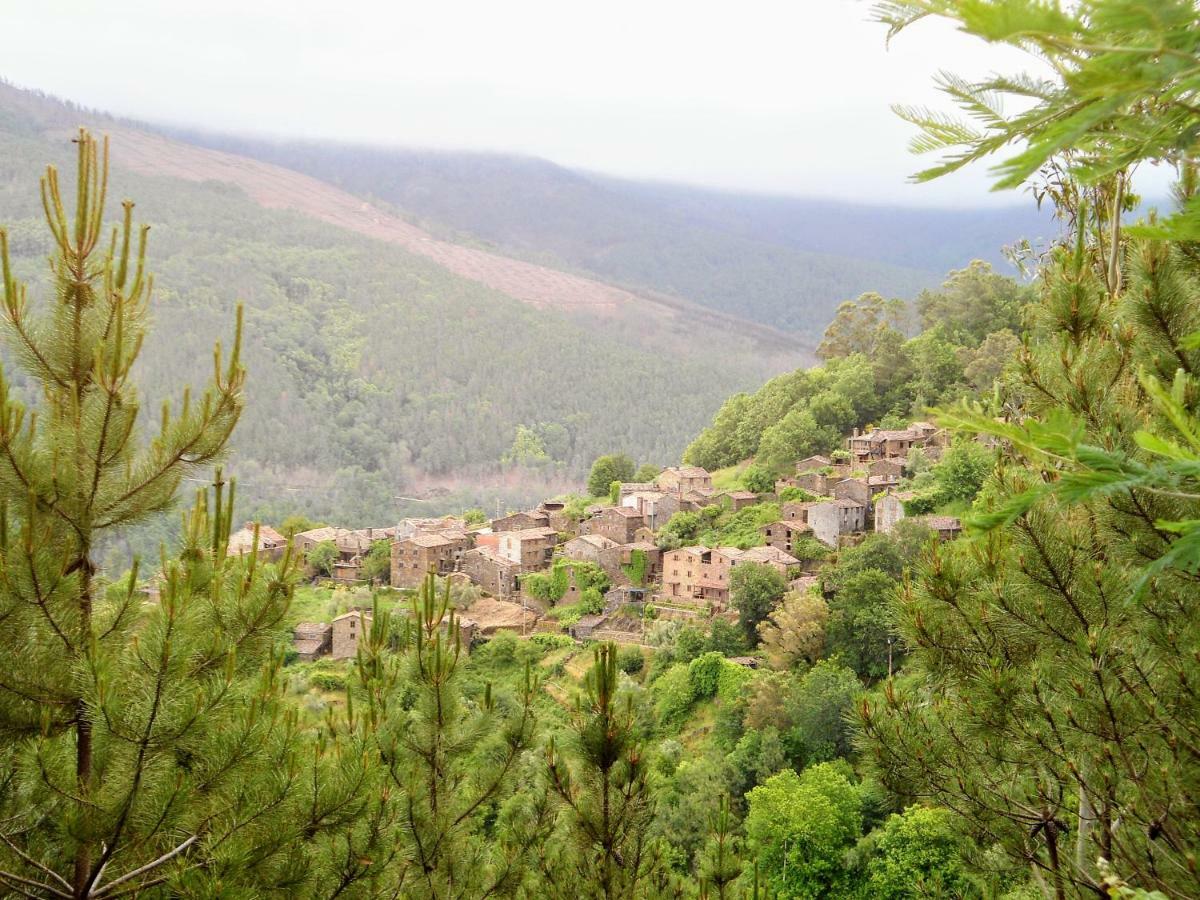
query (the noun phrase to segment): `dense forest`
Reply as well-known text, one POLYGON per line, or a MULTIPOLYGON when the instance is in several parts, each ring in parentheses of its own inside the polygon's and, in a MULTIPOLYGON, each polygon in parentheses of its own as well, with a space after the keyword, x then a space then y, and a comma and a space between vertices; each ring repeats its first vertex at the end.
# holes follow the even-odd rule
POLYGON ((483 242, 509 253, 552 265, 578 268, 621 283, 681 296, 755 321, 817 337, 841 301, 884 285, 896 296, 910 298, 922 288, 936 286, 943 273, 980 256, 997 266, 1006 266, 1001 249, 1023 237, 1036 240, 1054 231, 1048 217, 1025 205, 1008 209, 920 210, 778 197, 729 194, 695 188, 638 183, 574 171, 533 158, 347 146, 325 143, 287 143, 185 132, 187 140, 276 162, 337 184, 355 193, 392 204, 432 229, 467 242, 483 242))
MULTIPOLYGON (((146 237, 131 206, 107 215, 104 146, 80 130, 76 162, 45 172, 43 221, 31 212, 0 232, 1 326, 8 345, 0 401, 0 644, 11 663, 0 674, 0 886, 21 897, 720 898, 1170 899, 1200 897, 1200 614, 1200 12, 1190 0, 1095 0, 1070 6, 1024 0, 892 0, 875 8, 894 36, 935 14, 971 34, 1052 62, 1047 81, 1016 74, 970 85, 944 75, 947 93, 975 124, 958 124, 943 112, 904 111, 942 159, 920 176, 928 179, 998 152, 1000 186, 1028 185, 1058 213, 1062 235, 1036 259, 1030 285, 972 263, 908 304, 869 293, 841 306, 823 334, 820 366, 732 399, 687 452, 759 494, 800 455, 835 447, 838 430, 932 415, 954 438, 936 465, 910 455, 906 486, 933 508, 960 510, 970 533, 943 543, 917 521, 833 549, 804 586, 765 566, 738 565, 728 587, 737 620, 647 621, 642 644, 583 643, 564 633, 502 634, 468 648, 458 613, 465 589, 430 575, 416 592, 299 586, 301 560, 228 554, 235 488, 219 464, 255 397, 247 336, 255 307, 209 309, 224 340, 207 364, 162 371, 164 407, 142 416, 135 374, 140 357, 176 337, 152 304, 146 237), (183 516, 181 549, 148 563, 158 600, 143 602, 144 569, 108 580, 94 558, 105 535, 165 512, 194 481, 211 481, 183 516), (291 626, 366 604, 374 611, 352 660, 297 662, 287 642, 291 626), (1147 162, 1177 167, 1177 204, 1137 221, 1131 170, 1147 162), (997 110, 1001 96, 1026 101, 1009 117, 997 110)), ((696 513, 690 538, 738 540, 754 508, 696 513)), ((163 216, 164 243, 203 250, 216 236, 163 216)), ((636 475, 633 460, 607 454, 593 472, 592 495, 608 477, 636 475)), ((262 219, 232 217, 225 227, 251 245, 262 219)), ((523 450, 552 440, 534 429, 523 450)))

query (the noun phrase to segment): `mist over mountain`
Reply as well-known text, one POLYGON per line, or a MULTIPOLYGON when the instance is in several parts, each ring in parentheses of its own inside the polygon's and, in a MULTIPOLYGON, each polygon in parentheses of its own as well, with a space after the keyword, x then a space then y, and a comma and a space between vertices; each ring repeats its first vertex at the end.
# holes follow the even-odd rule
POLYGON ((727 192, 689 186, 626 180, 567 168, 536 157, 343 145, 324 142, 283 142, 188 132, 180 135, 192 142, 273 162, 318 177, 358 195, 389 203, 431 230, 464 241, 483 241, 503 252, 550 265, 581 270, 624 284, 670 294, 769 325, 817 339, 840 302, 870 290, 905 298, 941 282, 946 272, 979 257, 1005 269, 1004 247, 1024 237, 1036 241, 1057 231, 1049 216, 1027 202, 1011 208, 930 209, 727 192))

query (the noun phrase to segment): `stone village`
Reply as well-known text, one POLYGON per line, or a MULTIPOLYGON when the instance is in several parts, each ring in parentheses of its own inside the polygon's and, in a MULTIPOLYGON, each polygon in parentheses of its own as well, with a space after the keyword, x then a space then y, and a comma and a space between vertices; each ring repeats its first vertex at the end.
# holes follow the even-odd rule
MULTIPOLYGON (((609 585, 600 608, 581 616, 565 629, 578 640, 600 639, 639 644, 648 618, 736 619, 730 600, 731 574, 738 565, 769 566, 785 576, 797 592, 815 588, 817 562, 805 548, 835 549, 861 541, 870 531, 888 533, 906 516, 905 503, 913 495, 900 489, 914 448, 936 461, 948 443, 947 434, 927 422, 913 422, 904 430, 870 430, 850 435, 842 452, 798 460, 792 473, 776 481, 774 492, 716 491, 709 471, 689 464, 665 468, 653 482, 614 485, 614 502, 589 506, 581 519, 569 514, 566 503, 555 499, 475 525, 459 517, 408 518, 390 527, 357 529, 323 527, 294 534, 293 549, 303 558, 318 545, 332 545, 336 553, 327 576, 335 583, 360 584, 365 555, 381 540, 390 546, 390 586, 414 589, 429 572, 473 588, 471 605, 459 613, 463 644, 507 630, 523 634, 564 629, 549 613, 551 606, 579 601, 583 591, 577 581, 575 563, 590 563, 605 573, 609 585), (736 511, 768 502, 778 503, 779 519, 760 526, 755 547, 672 545, 661 537, 674 514, 719 509, 736 511), (562 595, 552 604, 526 590, 527 578, 558 569, 564 578, 562 595)), ((353 608, 328 622, 306 622, 295 626, 293 645, 299 660, 352 658, 373 614, 368 608, 353 608)), ((257 553, 268 561, 282 558, 288 539, 270 527, 259 526, 257 553)), ((928 515, 912 517, 945 541, 962 532, 957 517, 928 515)), ((255 525, 248 524, 230 537, 230 553, 244 554, 254 549, 255 525)))

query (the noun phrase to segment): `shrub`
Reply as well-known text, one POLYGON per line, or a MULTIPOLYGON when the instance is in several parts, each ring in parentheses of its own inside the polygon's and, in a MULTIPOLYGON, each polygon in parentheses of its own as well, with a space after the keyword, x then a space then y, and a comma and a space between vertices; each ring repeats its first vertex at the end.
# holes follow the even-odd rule
POLYGON ((656 699, 656 709, 660 724, 665 728, 677 727, 687 716, 695 699, 688 665, 680 663, 672 666, 655 681, 652 689, 656 699))
POLYGON ((633 646, 625 646, 618 651, 617 664, 620 670, 630 675, 634 675, 643 671, 645 660, 643 654, 640 648, 633 646))
POLYGON ((327 691, 344 691, 346 687, 346 678, 342 673, 330 671, 311 671, 308 676, 308 682, 320 690, 327 691))
POLYGON ((719 652, 710 651, 693 660, 688 666, 688 673, 692 688, 693 697, 697 699, 710 698, 716 695, 718 684, 723 667, 727 665, 724 658, 719 652))

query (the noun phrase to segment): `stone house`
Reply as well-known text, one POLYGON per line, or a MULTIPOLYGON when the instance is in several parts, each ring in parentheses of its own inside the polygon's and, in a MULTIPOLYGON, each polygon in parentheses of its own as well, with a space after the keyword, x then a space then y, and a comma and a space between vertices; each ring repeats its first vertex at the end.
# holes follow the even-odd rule
POLYGON ((619 546, 616 542, 600 534, 585 534, 567 541, 562 545, 561 552, 564 557, 574 560, 594 563, 599 565, 603 551, 619 546))
POLYGON ((625 544, 633 542, 636 530, 646 524, 641 513, 629 506, 605 507, 581 524, 581 534, 600 534, 619 544, 625 544))
POLYGON ((615 585, 629 584, 631 580, 625 568, 632 565, 635 553, 641 553, 645 560, 645 570, 643 576, 643 586, 655 583, 660 575, 662 567, 662 552, 655 544, 648 542, 632 542, 627 544, 611 546, 600 554, 599 564, 615 585))
POLYGON ((644 524, 652 529, 660 528, 678 508, 678 500, 673 496, 657 490, 648 490, 644 491, 635 491, 625 495, 621 500, 620 507, 633 509, 642 516, 644 524), (665 514, 665 518, 660 513, 660 504, 665 514))
POLYGON ((832 461, 829 457, 822 455, 813 455, 797 461, 795 468, 796 474, 803 474, 809 472, 820 470, 833 465, 832 461))
POLYGON ((867 509, 866 505, 852 499, 836 499, 805 504, 804 514, 806 523, 811 527, 813 536, 828 546, 835 547, 839 545, 842 536, 861 532, 865 530, 867 509))
POLYGON ((296 652, 298 661, 305 662, 310 662, 331 651, 332 643, 333 629, 331 625, 323 622, 315 623, 304 622, 296 625, 293 634, 293 648, 296 652))
POLYGON ((566 505, 563 501, 547 500, 539 504, 538 510, 546 514, 548 521, 548 527, 552 528, 559 532, 570 531, 572 524, 566 514, 566 505))
POLYGON ((717 499, 714 490, 695 488, 678 495, 680 509, 686 511, 697 512, 714 503, 717 499))
POLYGON ((287 539, 277 531, 269 526, 259 525, 257 545, 255 543, 255 523, 247 522, 242 528, 230 535, 227 551, 228 555, 246 555, 257 546, 257 554, 260 559, 270 562, 275 562, 282 558, 287 546, 287 539))
POLYGON ((395 587, 417 587, 430 571, 440 576, 445 576, 456 570, 463 553, 470 549, 472 540, 466 532, 451 530, 438 533, 418 533, 391 543, 391 584, 395 587))
POLYGON ((635 493, 651 491, 655 492, 659 491, 658 485, 654 482, 621 482, 618 493, 618 502, 624 506, 624 499, 631 494, 635 493))
POLYGON ((828 496, 830 493, 831 479, 829 475, 821 472, 809 472, 794 476, 789 480, 791 485, 818 496, 828 496))
POLYGON ((519 590, 518 576, 521 568, 519 564, 499 555, 496 550, 489 547, 479 546, 462 554, 460 570, 486 593, 500 599, 507 599, 517 594, 519 590))
POLYGON ((832 487, 832 497, 837 500, 850 499, 869 507, 871 496, 871 490, 866 480, 861 478, 847 478, 836 482, 832 487))
POLYGON ((769 546, 763 546, 753 547, 741 552, 740 563, 751 563, 768 566, 786 577, 789 569, 800 565, 801 561, 789 553, 777 547, 769 546))
POLYGON ((668 467, 659 474, 656 480, 656 484, 660 490, 681 495, 693 490, 712 491, 713 487, 710 473, 701 467, 684 465, 686 466, 668 467))
POLYGON ((497 555, 517 565, 520 570, 519 574, 541 570, 550 564, 557 541, 558 534, 554 529, 547 527, 538 527, 516 531, 500 532, 498 536, 497 555))
POLYGON ((890 490, 876 499, 874 509, 874 528, 876 532, 887 534, 892 532, 897 522, 905 517, 905 509, 902 501, 895 493, 890 490))
POLYGON ((664 553, 662 565, 662 596, 667 603, 674 598, 690 602, 705 600, 711 609, 718 612, 727 608, 729 603, 729 583, 732 570, 744 556, 745 551, 731 547, 709 548, 701 546, 692 546, 664 553))
POLYGON ((905 429, 897 430, 876 429, 859 434, 857 428, 847 442, 847 446, 853 458, 861 463, 873 460, 888 460, 903 461, 907 458, 909 451, 915 447, 930 447, 940 444, 939 430, 928 423, 918 422, 905 429))
POLYGON ((537 528, 550 528, 550 514, 543 510, 532 510, 528 511, 511 513, 503 517, 492 520, 491 525, 492 532, 502 532, 519 531, 537 528))
POLYGON ((364 610, 352 610, 333 619, 331 640, 332 658, 337 660, 356 657, 359 640, 369 631, 373 618, 372 612, 364 610))
POLYGON ((785 521, 790 521, 807 522, 807 509, 813 501, 789 501, 780 505, 781 515, 781 519, 785 521))
POLYGON ((335 565, 339 565, 343 572, 339 580, 356 580, 357 572, 361 565, 361 557, 366 554, 375 540, 383 539, 387 529, 364 529, 354 530, 327 526, 295 534, 293 540, 294 550, 304 558, 316 545, 328 542, 333 543, 338 555, 335 565), (345 573, 354 573, 352 577, 345 573))
POLYGON ((646 526, 642 526, 635 531, 635 543, 645 543, 656 544, 656 536, 654 530, 646 526))
POLYGON ((942 515, 926 515, 913 518, 913 521, 934 531, 942 542, 948 541, 958 537, 962 531, 961 521, 957 517, 942 515))
POLYGON ((887 478, 885 483, 898 484, 904 473, 905 464, 898 460, 873 460, 867 467, 867 473, 870 478, 887 478))
POLYGON ((759 499, 758 495, 752 492, 743 490, 726 492, 723 498, 727 498, 732 510, 736 512, 758 503, 759 499))
POLYGON ((702 574, 702 562, 704 555, 710 552, 707 548, 699 546, 689 546, 665 552, 663 557, 662 594, 665 599, 680 599, 690 601, 700 598, 699 582, 702 574))
POLYGON ((806 522, 791 520, 784 520, 762 526, 759 530, 766 542, 767 546, 775 548, 790 554, 799 540, 813 536, 812 527, 806 522))

